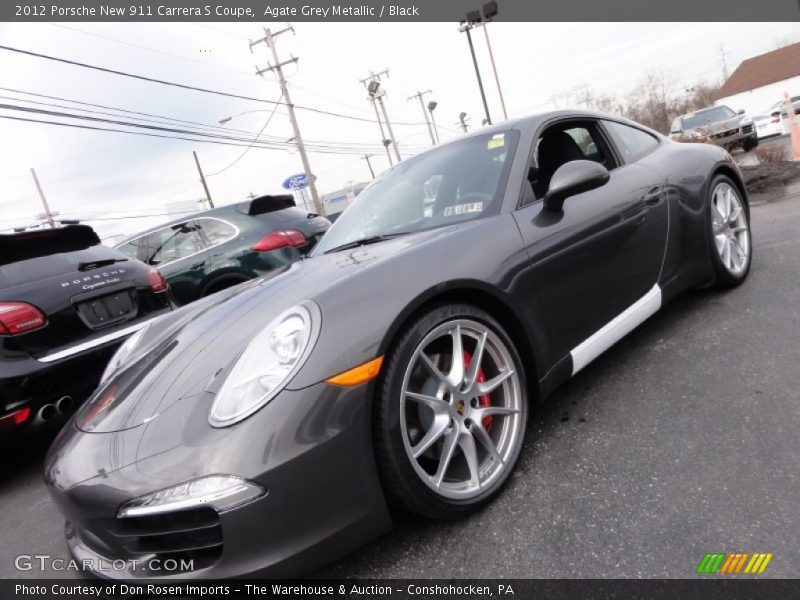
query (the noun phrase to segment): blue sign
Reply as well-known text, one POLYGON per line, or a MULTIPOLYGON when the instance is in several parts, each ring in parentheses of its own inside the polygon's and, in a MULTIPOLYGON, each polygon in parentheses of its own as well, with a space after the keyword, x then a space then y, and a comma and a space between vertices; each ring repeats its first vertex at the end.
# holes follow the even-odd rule
MULTIPOLYGON (((305 188, 309 185, 308 176, 304 173, 299 173, 289 177, 283 182, 282 187, 288 190, 296 190, 305 188)), ((313 180, 315 181, 316 177, 312 175, 313 180)))

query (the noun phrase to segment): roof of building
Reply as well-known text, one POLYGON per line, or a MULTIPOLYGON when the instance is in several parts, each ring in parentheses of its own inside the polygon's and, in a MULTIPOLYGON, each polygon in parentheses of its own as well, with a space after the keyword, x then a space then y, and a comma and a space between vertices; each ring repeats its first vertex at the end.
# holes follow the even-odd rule
POLYGON ((718 91, 714 95, 715 100, 719 99, 781 81, 800 75, 800 43, 796 43, 743 61, 718 91))

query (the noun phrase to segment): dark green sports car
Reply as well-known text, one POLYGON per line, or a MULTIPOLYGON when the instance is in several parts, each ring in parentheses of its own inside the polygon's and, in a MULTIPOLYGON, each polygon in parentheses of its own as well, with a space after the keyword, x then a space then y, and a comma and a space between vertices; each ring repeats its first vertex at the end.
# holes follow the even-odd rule
POLYGON ((127 255, 157 267, 169 283, 177 303, 183 305, 202 297, 273 271, 297 260, 312 249, 329 227, 331 223, 325 218, 298 208, 290 195, 258 197, 247 201, 202 212, 152 228, 120 243, 117 248, 127 255))

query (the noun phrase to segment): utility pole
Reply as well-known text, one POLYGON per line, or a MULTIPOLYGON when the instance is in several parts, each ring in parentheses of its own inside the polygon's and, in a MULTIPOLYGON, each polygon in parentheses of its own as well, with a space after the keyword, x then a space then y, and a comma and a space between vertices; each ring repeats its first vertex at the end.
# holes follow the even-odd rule
POLYGON ((419 91, 415 94, 409 97, 406 101, 410 101, 418 97, 423 112, 430 137, 431 137, 432 145, 436 145, 437 142, 434 133, 423 98, 424 95, 432 93, 431 89, 421 92, 419 91))
POLYGON ((726 58, 730 53, 724 50, 724 45, 721 44, 719 50, 720 54, 723 73, 723 82, 727 81, 728 77, 728 71, 727 67, 726 58))
POLYGON ((455 124, 460 125, 462 128, 464 133, 467 133, 468 129, 467 128, 467 113, 462 111, 459 115, 459 122, 455 124))
POLYGON ((254 46, 262 42, 267 44, 271 51, 274 64, 268 62, 268 68, 256 70, 257 76, 269 71, 273 71, 277 74, 279 83, 286 103, 294 135, 296 141, 316 213, 323 216, 325 215, 324 207, 319 197, 301 134, 297 122, 292 101, 290 97, 287 83, 283 73, 282 67, 287 64, 295 63, 299 60, 294 56, 288 61, 280 62, 275 44, 275 38, 288 31, 294 32, 293 27, 289 26, 274 33, 268 28, 264 29, 265 37, 250 43, 251 53, 254 46))
POLYGON ((492 123, 479 69, 470 31, 473 27, 473 22, 469 21, 464 21, 459 31, 466 33, 469 47, 479 87, 479 89, 485 112, 485 121, 488 125, 492 123))
POLYGON ((204 190, 205 190, 206 198, 211 209, 215 208, 212 200, 208 186, 197 155, 196 151, 193 151, 194 158, 204 190))
POLYGON ((365 160, 368 166, 371 176, 372 179, 376 178, 375 177, 374 171, 371 164, 370 159, 371 155, 365 154, 362 158, 365 160))
POLYGON ((37 189, 44 208, 44 215, 51 228, 55 228, 54 220, 45 196, 42 189, 36 173, 34 168, 30 168, 37 189))
MULTIPOLYGON (((383 99, 385 92, 380 89, 380 79, 382 75, 390 76, 388 69, 385 69, 378 73, 371 72, 369 78, 362 79, 361 83, 366 85, 370 97, 373 102, 377 101, 383 115, 387 130, 389 140, 393 147, 398 163, 402 160, 396 140, 391 126, 383 99)), ((388 152, 388 144, 383 143, 387 146, 387 154, 388 152)), ((380 117, 378 117, 379 122, 380 124, 380 117)))
POLYGON ((488 32, 488 21, 480 24, 484 32, 489 56, 494 76, 499 97, 504 118, 504 121, 508 119, 504 98, 501 87, 491 44, 488 32))

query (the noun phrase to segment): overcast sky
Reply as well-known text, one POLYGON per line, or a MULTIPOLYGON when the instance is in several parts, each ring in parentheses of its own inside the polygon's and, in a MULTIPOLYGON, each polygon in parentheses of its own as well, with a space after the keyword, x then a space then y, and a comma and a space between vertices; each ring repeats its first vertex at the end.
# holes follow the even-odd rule
MULTIPOLYGON (((283 179, 303 169, 297 152, 243 148, 0 120, 0 230, 32 223, 42 209, 29 170, 35 167, 51 207, 65 217, 87 219, 103 236, 133 232, 157 223, 165 217, 135 218, 164 212, 166 203, 194 201, 203 195, 191 153, 196 150, 207 175, 211 192, 218 205, 240 201, 250 194, 279 193, 283 179)), ((731 73, 743 59, 773 49, 777 39, 800 38, 800 25, 793 23, 600 24, 494 23, 488 27, 510 117, 569 105, 576 101, 575 89, 587 86, 596 93, 625 94, 651 69, 669 76, 677 92, 695 81, 721 78, 721 44, 731 73)), ((431 145, 419 101, 406 99, 418 91, 433 90, 425 99, 439 102, 435 114, 442 140, 458 136, 457 115, 464 110, 472 127, 479 127, 483 112, 466 40, 456 24, 392 24, 297 23, 295 32, 278 38, 280 57, 299 56, 299 64, 287 66, 293 103, 369 119, 375 116, 360 79, 388 67, 386 104, 404 157, 431 145)), ((0 24, 1 44, 147 76, 277 101, 281 91, 272 76, 255 77, 254 69, 267 63, 267 46, 259 45, 251 55, 248 39, 264 35, 259 24, 7 24, 0 24)), ((62 111, 30 101, 70 104, 21 94, 18 90, 215 125, 224 116, 253 111, 233 119, 225 126, 257 133, 268 118, 271 105, 173 88, 0 51, 0 103, 62 111)), ((389 166, 385 154, 380 153, 378 124, 298 111, 302 136, 308 141, 365 145, 377 172, 389 166)), ((358 155, 314 153, 309 158, 321 194, 337 190, 351 182, 369 180, 368 166, 358 155)), ((493 120, 503 118, 481 30, 473 32, 493 120)), ((285 110, 280 108, 263 133, 286 141, 293 136, 285 110)), ((0 115, 31 116, 2 108, 0 115)), ((284 23, 269 23, 276 30, 284 23)))

